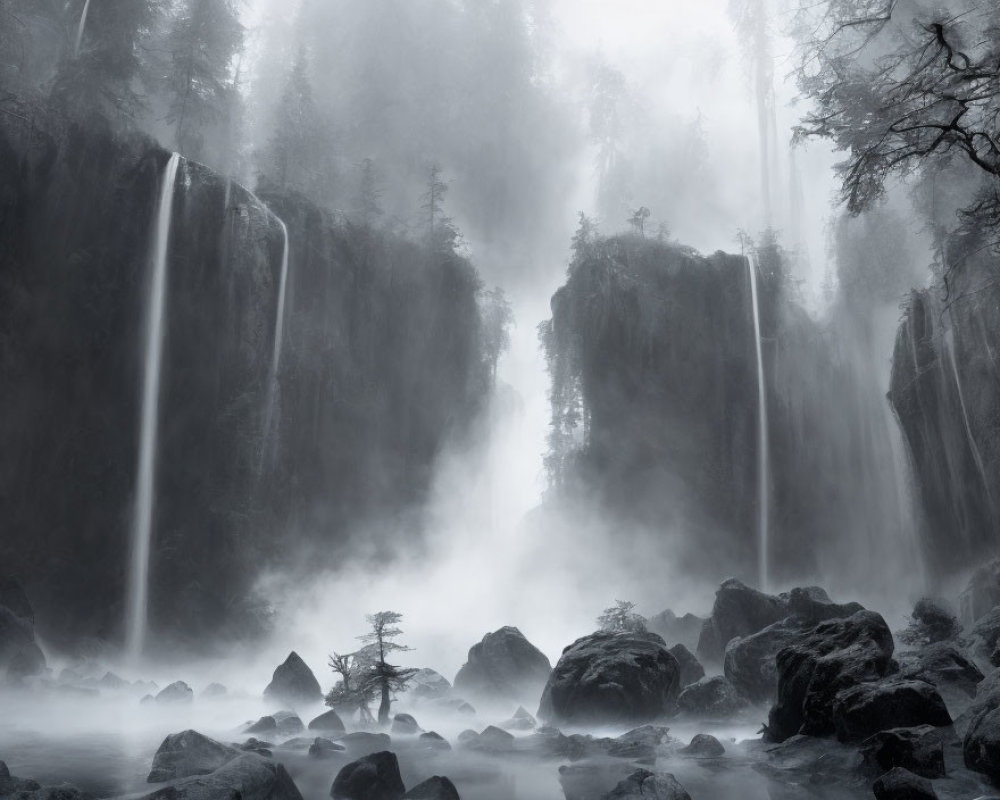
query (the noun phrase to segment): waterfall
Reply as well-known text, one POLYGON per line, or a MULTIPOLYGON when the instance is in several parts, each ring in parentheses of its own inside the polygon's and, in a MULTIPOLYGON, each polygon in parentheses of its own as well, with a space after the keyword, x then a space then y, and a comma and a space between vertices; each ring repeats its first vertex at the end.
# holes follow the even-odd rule
POLYGON ((163 175, 152 245, 152 272, 147 313, 145 362, 142 400, 139 459, 137 470, 137 489, 132 538, 131 566, 129 576, 128 621, 126 640, 127 653, 133 662, 138 662, 144 649, 148 612, 148 578, 150 557, 157 442, 157 429, 165 306, 167 262, 175 183, 181 156, 175 152, 168 162, 163 175))
POLYGON ((286 224, 279 218, 275 217, 281 228, 283 235, 283 252, 281 265, 276 315, 275 331, 272 358, 265 410, 261 456, 258 472, 262 473, 269 442, 271 437, 271 431, 278 384, 278 376, 282 346, 289 262, 289 253, 290 247, 288 230, 286 224))
POLYGON ((91 0, 85 0, 79 23, 75 44, 74 57, 78 57, 86 25, 91 0))
POLYGON ((767 591, 770 579, 769 570, 769 441, 766 389, 760 321, 757 273, 758 264, 756 255, 751 255, 747 260, 750 281, 756 353, 758 388, 758 549, 759 585, 760 591, 767 591))
POLYGON ((953 378, 955 385, 967 441, 975 464, 986 495, 987 503, 991 516, 993 512, 992 492, 981 453, 972 430, 956 360, 954 340, 954 334, 952 330, 948 330, 944 336, 953 378))

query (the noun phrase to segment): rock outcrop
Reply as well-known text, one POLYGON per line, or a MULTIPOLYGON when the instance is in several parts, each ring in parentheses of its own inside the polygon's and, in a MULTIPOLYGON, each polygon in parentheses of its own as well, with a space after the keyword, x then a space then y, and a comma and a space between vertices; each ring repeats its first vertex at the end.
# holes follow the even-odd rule
POLYGON ((551 673, 551 665, 547 657, 526 639, 517 628, 507 626, 488 634, 469 650, 468 659, 456 675, 454 685, 455 691, 470 695, 474 701, 477 697, 491 700, 523 700, 534 701, 551 673))
POLYGON ((275 669, 272 680, 264 691, 264 697, 294 707, 318 704, 322 698, 322 691, 314 674, 297 653, 293 651, 282 664, 275 669))

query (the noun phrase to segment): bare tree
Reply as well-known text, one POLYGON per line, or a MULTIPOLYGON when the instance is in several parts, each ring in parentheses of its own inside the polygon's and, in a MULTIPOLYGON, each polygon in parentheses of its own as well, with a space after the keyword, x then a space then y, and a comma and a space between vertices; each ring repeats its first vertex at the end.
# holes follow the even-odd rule
POLYGON ((371 662, 364 674, 362 685, 374 689, 380 696, 378 720, 381 725, 388 721, 393 693, 405 690, 409 681, 418 670, 408 668, 404 668, 388 663, 387 658, 392 652, 405 652, 413 649, 392 641, 404 632, 397 626, 403 615, 392 611, 382 611, 365 617, 372 628, 371 632, 358 638, 367 645, 366 652, 370 654, 371 662))

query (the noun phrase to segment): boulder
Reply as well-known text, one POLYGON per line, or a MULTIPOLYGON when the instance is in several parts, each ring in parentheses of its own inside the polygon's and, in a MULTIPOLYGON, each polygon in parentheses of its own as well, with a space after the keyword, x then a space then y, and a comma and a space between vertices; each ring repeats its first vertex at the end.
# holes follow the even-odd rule
POLYGON ((995 782, 1000 782, 1000 695, 994 694, 989 696, 973 715, 963 740, 963 756, 965 765, 970 769, 985 775, 995 782))
POLYGON ((733 717, 748 708, 748 702, 724 676, 715 676, 711 678, 706 678, 683 689, 677 699, 677 706, 680 712, 688 716, 704 719, 724 719, 733 717))
POLYGON ((233 743, 232 746, 242 751, 248 752, 252 752, 265 757, 271 757, 273 754, 274 744, 270 742, 264 741, 252 737, 241 743, 233 743))
POLYGON ((338 741, 353 755, 364 755, 385 750, 391 746, 391 738, 388 734, 359 731, 342 736, 338 741))
POLYGON ((460 698, 450 697, 436 699, 433 703, 435 708, 443 711, 450 712, 462 716, 474 716, 476 712, 475 708, 468 702, 460 698))
POLYGON ((223 798, 241 798, 245 800, 302 800, 302 796, 291 778, 283 766, 252 753, 245 753, 210 774, 188 777, 162 787, 145 796, 140 800, 219 800, 223 798))
POLYGON ((952 721, 942 698, 932 685, 923 681, 902 679, 894 677, 879 681, 863 683, 838 692, 833 709, 833 718, 838 740, 846 742, 859 741, 881 731, 901 727, 913 727, 923 725, 942 727, 951 725, 952 721))
POLYGON ((945 767, 943 737, 939 728, 928 725, 909 728, 897 728, 879 732, 865 740, 860 749, 863 767, 869 775, 877 776, 898 766, 926 778, 933 779, 945 777, 945 767))
POLYGON ((466 729, 459 733, 457 740, 458 744, 463 747, 468 747, 475 744, 478 740, 479 736, 478 732, 470 729, 466 729))
POLYGON ((35 781, 30 779, 22 779, 11 776, 6 762, 0 761, 0 797, 7 797, 22 792, 33 792, 41 789, 41 785, 35 781))
POLYGON ((470 649, 467 662, 459 671, 455 678, 454 687, 457 691, 480 697, 497 700, 507 700, 534 699, 550 675, 551 665, 547 657, 526 639, 517 628, 508 626, 488 634, 477 644, 470 649))
POLYGON ((447 751, 452 749, 450 743, 444 737, 433 731, 420 734, 419 739, 420 744, 428 749, 433 750, 447 751))
POLYGON ((250 724, 244 729, 243 733, 266 733, 277 732, 278 728, 276 719, 273 716, 265 715, 255 722, 250 724))
POLYGON ((410 679, 408 692, 417 700, 433 700, 446 697, 451 690, 451 685, 446 678, 434 670, 427 668, 421 668, 410 679))
POLYGON ((604 795, 604 800, 691 800, 690 796, 676 779, 670 773, 654 773, 644 769, 640 769, 621 782, 610 792, 604 795))
POLYGON ((923 777, 916 775, 901 767, 895 767, 875 781, 872 788, 876 800, 937 800, 937 795, 930 781, 923 777))
POLYGON ((506 731, 494 726, 489 726, 482 731, 474 742, 470 741, 469 745, 477 750, 493 753, 508 753, 514 750, 515 737, 506 731))
POLYGON ((696 734, 688 745, 680 750, 681 753, 689 756, 705 758, 710 757, 714 758, 719 757, 725 754, 725 748, 718 739, 711 735, 707 734, 696 734))
POLYGON ((658 635, 646 633, 615 633, 601 631, 579 639, 564 650, 545 687, 537 716, 553 724, 612 724, 654 721, 673 709, 679 690, 680 666, 658 635))
POLYGON ((733 639, 727 644, 723 663, 725 676, 737 691, 753 703, 769 703, 774 701, 777 693, 777 668, 776 657, 778 652, 798 640, 804 630, 792 620, 786 619, 768 626, 754 634, 733 639))
POLYGON ((187 730, 180 733, 168 735, 155 753, 151 770, 147 778, 147 782, 158 783, 196 775, 204 775, 212 772, 241 755, 239 750, 211 739, 193 730, 187 730))
POLYGON ((692 652, 683 644, 677 644, 667 650, 677 659, 680 669, 680 685, 682 688, 698 681, 705 677, 705 670, 692 652))
POLYGON ((657 749, 665 742, 670 741, 669 728, 664 726, 646 725, 627 732, 609 742, 606 747, 606 754, 616 758, 639 759, 655 759, 657 749))
POLYGON ((803 635, 797 642, 781 650, 776 658, 778 675, 777 701, 770 711, 764 737, 770 742, 780 742, 799 733, 811 736, 829 736, 835 732, 833 709, 838 693, 862 683, 878 680, 888 673, 892 665, 893 642, 891 633, 883 618, 874 612, 861 611, 849 617, 822 622, 803 635))
POLYGON ((264 697, 295 708, 318 703, 322 700, 321 688, 312 671, 293 650, 286 660, 275 669, 271 682, 264 690, 264 697))
POLYGON ((294 735, 303 731, 304 726, 301 720, 295 713, 288 711, 279 711, 272 715, 276 723, 277 732, 282 735, 294 735))
POLYGON ((346 750, 344 746, 323 737, 316 737, 308 749, 308 755, 313 758, 320 759, 326 759, 346 750))
POLYGON ((679 617, 670 610, 666 610, 649 618, 646 623, 647 630, 660 636, 667 642, 673 642, 683 644, 690 652, 696 649, 705 619, 689 613, 679 617))
POLYGON ((533 716, 520 705, 512 717, 498 726, 506 730, 516 730, 523 731, 535 729, 537 723, 533 716))
POLYGON ((112 672, 108 671, 104 675, 97 683, 98 687, 105 690, 118 691, 130 686, 129 682, 112 672))
POLYGON ((194 698, 194 692, 184 681, 177 681, 167 686, 156 695, 155 699, 157 703, 164 704, 178 704, 191 703, 194 698))
POLYGON ((976 696, 978 686, 984 679, 983 672, 952 642, 936 642, 915 651, 911 651, 900 654, 898 658, 900 675, 905 678, 925 681, 935 686, 950 705, 964 707, 968 700, 976 696))
POLYGON ((404 796, 404 800, 461 800, 458 792, 451 780, 442 776, 433 776, 410 789, 404 796))
POLYGON ((308 725, 308 730, 326 731, 324 732, 339 733, 345 731, 344 723, 336 711, 331 709, 313 719, 308 725))
POLYGON ((223 697, 228 694, 227 688, 223 685, 214 681, 204 688, 201 693, 201 697, 208 699, 215 699, 223 697))
POLYGON ((330 793, 333 800, 403 800, 405 789, 400 773, 396 755, 388 751, 381 751, 363 757, 344 766, 338 773, 332 785, 330 793))
POLYGON ((391 734, 412 735, 417 735, 422 731, 416 720, 412 715, 404 713, 394 715, 391 727, 391 734))

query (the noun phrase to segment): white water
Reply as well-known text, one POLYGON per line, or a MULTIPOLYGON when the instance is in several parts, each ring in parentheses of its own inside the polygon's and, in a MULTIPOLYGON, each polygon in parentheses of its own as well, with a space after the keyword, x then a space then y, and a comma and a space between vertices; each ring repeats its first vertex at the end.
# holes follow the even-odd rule
POLYGON ((992 514, 993 505, 989 482, 982 457, 973 432, 965 401, 963 388, 957 366, 955 351, 953 330, 948 330, 944 336, 953 378, 957 393, 965 431, 969 447, 987 498, 988 505, 992 514))
POLYGON ((272 437, 272 425, 278 385, 278 377, 282 347, 290 247, 287 225, 279 218, 275 217, 283 232, 283 251, 279 282, 272 360, 267 393, 260 461, 257 472, 262 473, 266 457, 272 437))
POLYGON ((85 0, 85 2, 80 19, 75 43, 74 56, 78 58, 86 24, 89 11, 90 0, 85 0))
POLYGON ((126 639, 126 650, 129 658, 134 664, 141 658, 145 644, 148 610, 148 577, 150 557, 156 464, 158 410, 159 403, 164 319, 166 300, 166 273, 175 183, 181 156, 175 152, 168 162, 163 176, 152 246, 152 276, 147 313, 146 348, 141 418, 139 460, 137 470, 137 488, 132 539, 131 567, 129 575, 128 620, 126 639))
POLYGON ((761 591, 768 591, 770 578, 769 573, 769 444, 767 404, 760 321, 757 276, 758 263, 756 256, 751 254, 746 261, 750 278, 757 366, 758 390, 758 552, 759 586, 761 591))

